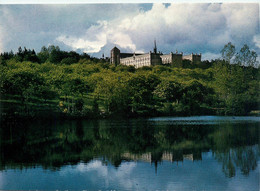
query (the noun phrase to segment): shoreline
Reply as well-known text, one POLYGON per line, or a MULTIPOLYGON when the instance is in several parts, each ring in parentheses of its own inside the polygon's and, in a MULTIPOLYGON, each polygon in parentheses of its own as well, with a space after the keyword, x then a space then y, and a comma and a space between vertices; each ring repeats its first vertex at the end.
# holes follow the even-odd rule
POLYGON ((0 122, 3 123, 12 121, 13 122, 17 121, 17 122, 25 120, 30 120, 34 121, 41 120, 118 120, 139 119, 160 118, 179 118, 200 117, 234 117, 232 118, 239 117, 260 117, 259 113, 254 114, 242 115, 219 115, 215 114, 215 115, 210 114, 190 115, 162 115, 164 114, 158 115, 132 115, 128 116, 122 115, 115 115, 101 116, 103 115, 95 116, 84 116, 70 115, 66 115, 62 113, 54 113, 50 114, 50 112, 48 116, 43 116, 37 115, 33 116, 29 115, 0 115, 0 122))

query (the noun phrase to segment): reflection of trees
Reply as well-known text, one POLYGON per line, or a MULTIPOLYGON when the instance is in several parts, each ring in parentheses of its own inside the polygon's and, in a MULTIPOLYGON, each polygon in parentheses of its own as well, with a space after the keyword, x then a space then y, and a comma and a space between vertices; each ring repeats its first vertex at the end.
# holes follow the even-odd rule
POLYGON ((240 167, 243 174, 248 175, 250 170, 255 170, 257 166, 257 161, 259 154, 259 148, 255 147, 255 149, 251 147, 247 147, 245 148, 237 148, 236 156, 233 158, 235 159, 234 161, 236 165, 240 167))
POLYGON ((124 160, 141 160, 152 163, 156 166, 165 160, 173 162, 183 161, 184 159, 193 160, 202 160, 202 153, 211 149, 215 158, 222 163, 224 173, 229 177, 235 176, 238 167, 244 175, 248 175, 250 171, 256 169, 259 153, 259 149, 256 145, 258 132, 257 124, 249 126, 245 125, 230 124, 210 126, 202 125, 184 125, 156 124, 143 120, 115 121, 111 120, 89 121, 78 121, 53 121, 45 122, 43 126, 40 122, 31 124, 30 122, 20 123, 16 126, 10 125, 0 129, 0 139, 1 152, 0 169, 13 168, 22 168, 40 165, 45 168, 56 169, 66 164, 76 164, 81 161, 86 163, 95 158, 101 158, 105 165, 108 161, 117 168, 124 160))
POLYGON ((231 177, 235 176, 236 174, 236 168, 240 168, 241 171, 243 175, 248 175, 251 170, 255 170, 257 166, 257 162, 259 154, 259 147, 257 146, 247 146, 243 147, 242 147, 231 149, 229 151, 222 153, 223 152, 218 152, 214 153, 215 158, 220 162, 222 162, 222 169, 226 176, 231 177))
POLYGON ((258 124, 227 124, 222 126, 216 131, 211 135, 214 143, 213 148, 213 154, 218 161, 222 163, 222 169, 226 176, 231 177, 236 176, 236 169, 239 168, 244 175, 248 175, 251 170, 255 170, 257 166, 257 162, 259 154, 259 147, 254 144, 258 144, 258 124))

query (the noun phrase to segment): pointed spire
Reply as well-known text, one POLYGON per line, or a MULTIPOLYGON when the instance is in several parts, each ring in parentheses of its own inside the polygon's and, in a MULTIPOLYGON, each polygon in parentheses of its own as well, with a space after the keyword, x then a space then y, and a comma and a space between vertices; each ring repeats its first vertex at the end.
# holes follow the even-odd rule
POLYGON ((154 53, 157 53, 156 40, 155 38, 154 43, 154 53))
POLYGON ((158 162, 156 160, 155 162, 155 172, 157 176, 157 174, 158 162))

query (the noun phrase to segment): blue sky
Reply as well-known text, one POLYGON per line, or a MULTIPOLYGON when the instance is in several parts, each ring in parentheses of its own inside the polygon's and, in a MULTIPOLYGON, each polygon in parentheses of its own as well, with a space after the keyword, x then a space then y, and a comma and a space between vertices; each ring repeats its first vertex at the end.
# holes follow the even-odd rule
POLYGON ((95 56, 100 56, 104 53, 108 57, 111 48, 116 45, 123 51, 140 52, 147 52, 153 49, 153 42, 156 38, 158 50, 164 53, 175 52, 176 50, 185 54, 196 53, 202 53, 202 59, 207 59, 211 60, 220 56, 219 51, 229 42, 235 44, 237 51, 245 44, 249 45, 250 49, 255 51, 260 55, 259 12, 259 3, 200 3, 144 4, 124 4, 114 3, 112 4, 34 4, 34 5, 22 4, 14 5, 0 4, 0 52, 13 50, 15 53, 19 46, 34 49, 38 52, 42 46, 57 45, 63 50, 74 50, 80 52, 85 52, 95 56))
POLYGON ((163 190, 176 191, 180 190, 185 191, 195 190, 228 191, 243 191, 247 190, 254 191, 258 190, 259 164, 255 170, 250 172, 248 176, 242 175, 240 169, 236 168, 236 176, 228 179, 222 171, 222 164, 213 159, 210 153, 204 153, 202 161, 193 161, 185 160, 177 164, 176 162, 172 163, 168 161, 164 161, 158 165, 156 174, 154 165, 147 162, 133 162, 124 162, 117 168, 109 164, 105 165, 99 160, 93 160, 86 164, 81 163, 71 166, 63 166, 60 170, 54 171, 47 170, 40 167, 23 169, 24 170, 14 170, 10 169, 2 172, 0 172, 0 189, 25 190, 111 190, 124 190, 128 191, 133 190, 163 190))

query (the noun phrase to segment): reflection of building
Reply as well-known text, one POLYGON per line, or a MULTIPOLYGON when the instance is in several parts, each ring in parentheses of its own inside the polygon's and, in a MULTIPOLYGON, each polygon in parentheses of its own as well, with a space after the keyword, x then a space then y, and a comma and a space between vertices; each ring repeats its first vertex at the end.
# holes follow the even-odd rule
POLYGON ((164 161, 168 161, 173 162, 173 154, 169 152, 164 152, 162 156, 162 160, 164 161))
POLYGON ((162 52, 157 52, 156 42, 154 42, 154 51, 152 52, 142 54, 134 53, 121 53, 119 49, 115 47, 111 50, 111 54, 110 63, 116 65, 122 64, 123 65, 130 66, 134 66, 135 68, 139 68, 145 66, 151 66, 165 64, 170 64, 178 67, 182 67, 182 61, 185 60, 189 60, 192 62, 201 62, 201 54, 195 54, 187 55, 183 55, 183 53, 178 53, 176 50, 176 53, 164 54, 160 53, 162 52))
POLYGON ((149 162, 164 161, 176 162, 186 160, 190 160, 192 161, 197 160, 201 160, 202 158, 201 153, 195 153, 185 154, 182 152, 177 151, 173 152, 169 152, 165 151, 166 152, 161 153, 159 157, 158 158, 158 153, 152 153, 150 152, 142 154, 134 154, 128 153, 128 152, 121 155, 121 157, 126 159, 131 160, 138 161, 138 160, 146 162, 149 162), (155 160, 156 158, 156 161, 155 160))
POLYGON ((193 161, 194 160, 193 155, 194 154, 185 154, 187 155, 183 155, 183 157, 184 159, 193 161))
POLYGON ((128 159, 136 161, 139 160, 147 162, 152 162, 152 159, 150 151, 149 153, 139 154, 141 155, 136 154, 126 153, 122 154, 122 157, 128 159))

